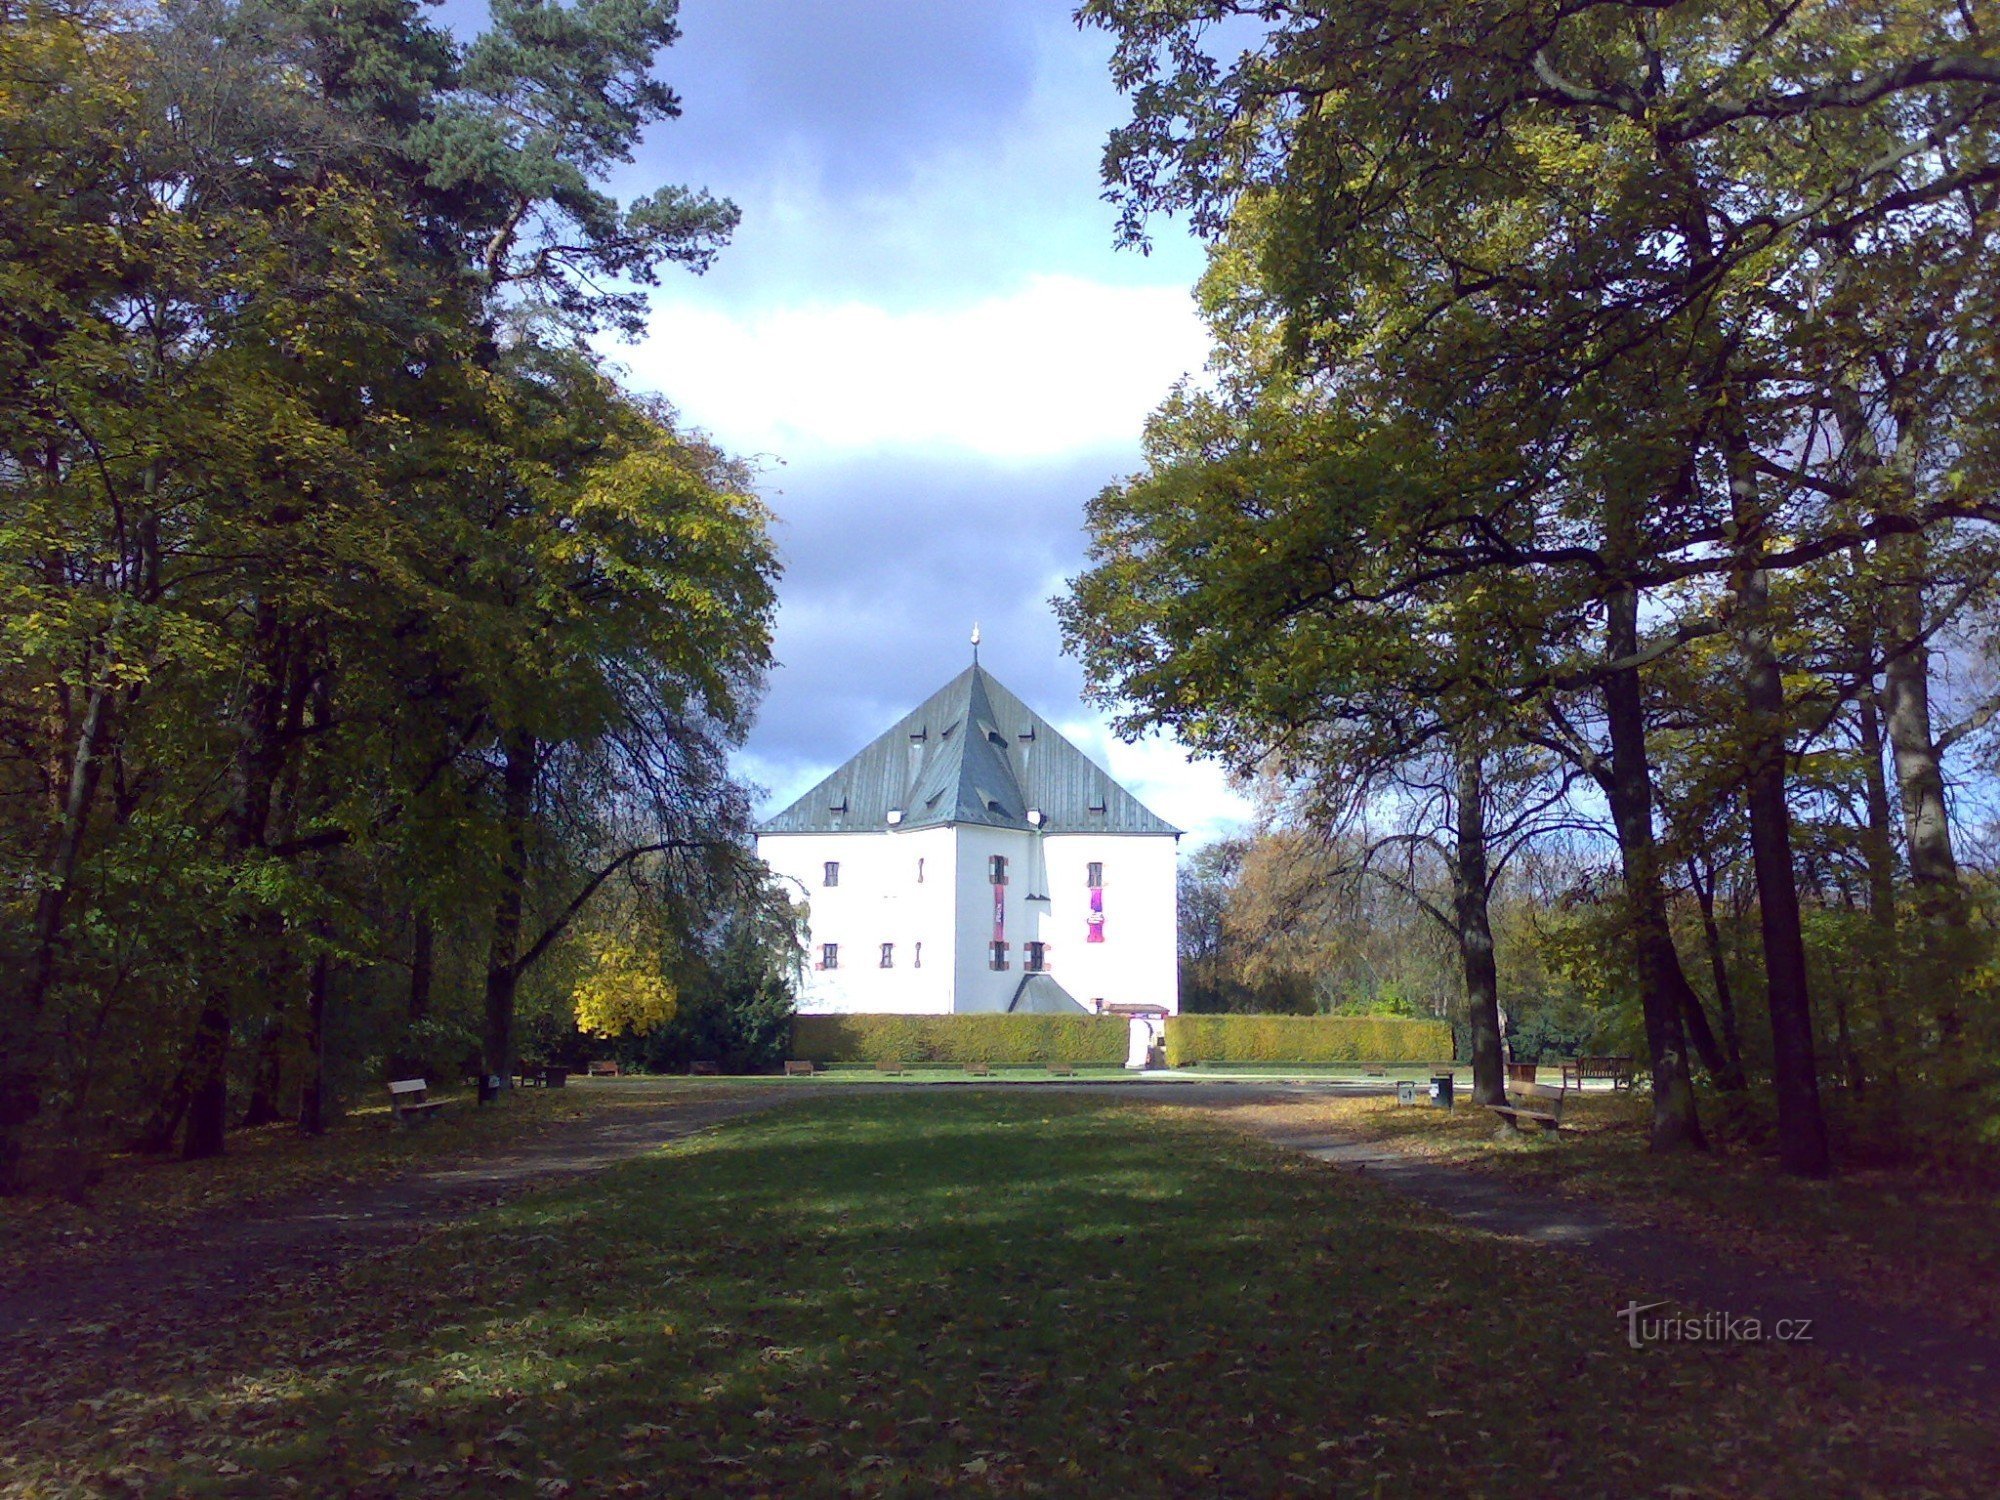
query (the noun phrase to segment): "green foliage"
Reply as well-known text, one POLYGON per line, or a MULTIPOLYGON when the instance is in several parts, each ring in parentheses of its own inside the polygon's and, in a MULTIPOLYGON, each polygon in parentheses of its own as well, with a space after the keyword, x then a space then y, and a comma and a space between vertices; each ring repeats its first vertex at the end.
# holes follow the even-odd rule
POLYGON ((1129 1024, 1117 1017, 1058 1015, 955 1014, 919 1015, 798 1016, 792 1026, 792 1056, 817 1062, 879 1062, 1007 1065, 1059 1062, 1082 1066, 1111 1067, 1123 1065, 1128 1054, 1129 1024))
POLYGON ((218 1152, 244 1093, 263 1119, 328 1083, 366 1090, 371 1070, 434 1060, 482 1021, 488 1052, 511 1054, 515 990, 540 1024, 583 985, 587 1023, 608 1029, 660 1021, 668 982, 621 959, 582 979, 566 933, 593 900, 619 896, 697 947, 721 886, 747 867, 747 794, 728 774, 768 666, 777 559, 748 470, 685 430, 665 402, 625 392, 580 335, 640 320, 645 288, 669 265, 705 266, 735 220, 728 204, 669 186, 619 202, 607 182, 644 131, 679 107, 651 64, 675 34, 673 0, 496 3, 486 35, 463 45, 408 0, 219 0, 159 6, 83 1, 0 8, 0 891, 0 1188, 31 1129, 73 1135, 137 1127, 163 1145, 184 1121, 191 1154, 218 1152), (412 949, 420 931, 437 952, 421 996, 412 949))
POLYGON ((1444 1022, 1388 1017, 1194 1016, 1182 1015, 1169 1018, 1166 1028, 1167 1063, 1173 1067, 1202 1063, 1335 1063, 1358 1062, 1419 1063, 1448 1059, 1454 1050, 1451 1030, 1444 1022))

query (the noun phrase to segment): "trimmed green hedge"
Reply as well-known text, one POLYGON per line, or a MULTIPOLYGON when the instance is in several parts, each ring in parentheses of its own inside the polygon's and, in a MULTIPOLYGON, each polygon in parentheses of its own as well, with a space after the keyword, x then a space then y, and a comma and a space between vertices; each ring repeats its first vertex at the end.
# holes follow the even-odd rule
POLYGON ((987 1014, 877 1015, 801 1016, 794 1018, 791 1057, 821 1063, 870 1063, 879 1062, 1005 1065, 1057 1062, 1096 1067, 1120 1067, 1127 1058, 1128 1024, 1116 1017, 987 1014))
POLYGON ((1166 1024, 1166 1061, 1175 1067, 1206 1063, 1261 1063, 1430 1062, 1450 1058, 1454 1052, 1451 1032, 1445 1022, 1394 1017, 1223 1015, 1183 1015, 1169 1018, 1166 1024))

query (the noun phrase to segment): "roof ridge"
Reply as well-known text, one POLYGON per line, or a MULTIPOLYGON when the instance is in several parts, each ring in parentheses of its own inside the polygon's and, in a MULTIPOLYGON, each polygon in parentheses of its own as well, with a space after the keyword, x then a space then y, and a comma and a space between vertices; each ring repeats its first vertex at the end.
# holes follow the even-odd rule
POLYGON ((1049 832, 1177 833, 980 664, 974 662, 786 808, 759 826, 758 833, 859 831, 967 824, 1049 832))

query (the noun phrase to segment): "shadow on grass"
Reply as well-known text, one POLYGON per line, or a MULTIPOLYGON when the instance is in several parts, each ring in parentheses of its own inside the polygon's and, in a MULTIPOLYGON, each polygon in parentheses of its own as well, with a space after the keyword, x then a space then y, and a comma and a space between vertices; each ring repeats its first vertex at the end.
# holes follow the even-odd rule
POLYGON ((1949 1494, 1997 1457, 1989 1435, 1904 1397, 1848 1384, 1802 1351, 1765 1348, 1624 1349, 1612 1290, 1559 1261, 1481 1239, 1383 1192, 1275 1153, 1194 1118, 1061 1096, 880 1096, 822 1101, 736 1124, 564 1190, 527 1199, 280 1298, 200 1347, 160 1351, 140 1368, 39 1370, 0 1476, 20 1487, 267 1493, 291 1480, 309 1493, 931 1494, 962 1485, 1047 1493, 1324 1493, 1409 1487, 1456 1494, 1566 1482, 1591 1493, 1783 1491, 1893 1483, 1915 1463, 1949 1494))

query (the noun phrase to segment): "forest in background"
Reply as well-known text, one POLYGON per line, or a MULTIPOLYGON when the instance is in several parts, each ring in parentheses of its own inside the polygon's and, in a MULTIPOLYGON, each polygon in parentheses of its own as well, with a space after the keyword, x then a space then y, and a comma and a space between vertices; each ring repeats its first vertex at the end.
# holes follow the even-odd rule
POLYGON ((790 961, 792 912, 748 855, 746 792, 727 771, 768 669, 777 560, 750 473, 655 400, 626 390, 587 339, 641 331, 647 287, 672 270, 703 270, 737 222, 729 202, 673 185, 618 202, 603 185, 646 129, 680 112, 652 65, 676 35, 670 0, 493 1, 486 31, 460 42, 412 0, 0 0, 0 1187, 111 1143, 211 1156, 234 1125, 287 1118, 321 1131, 333 1100, 402 1074, 510 1073, 523 1050, 552 1063, 578 1044, 573 1013, 599 1031, 656 1026, 685 994, 769 1006, 790 961))
POLYGON ((1594 1044, 1628 1043, 1645 1061, 1655 1150, 1702 1151, 1717 1115, 1763 1125, 1786 1171, 1812 1177, 1877 1151, 1989 1159, 2000 1121, 2000 993, 1991 838, 1993 625, 1999 507, 2000 75, 1992 4, 1479 3, 1087 0, 1079 20, 1107 31, 1132 116, 1108 144, 1104 174, 1135 244, 1155 214, 1183 215, 1212 246, 1199 297, 1215 342, 1210 366, 1154 414, 1143 469, 1093 502, 1091 564, 1062 604, 1068 641, 1127 733, 1162 731, 1272 788, 1271 811, 1219 896, 1217 990, 1245 983, 1290 1006, 1384 995, 1398 976, 1355 977, 1376 955, 1342 923, 1440 935, 1455 965, 1477 1102, 1503 1102, 1501 1021, 1575 1015, 1594 1044))

